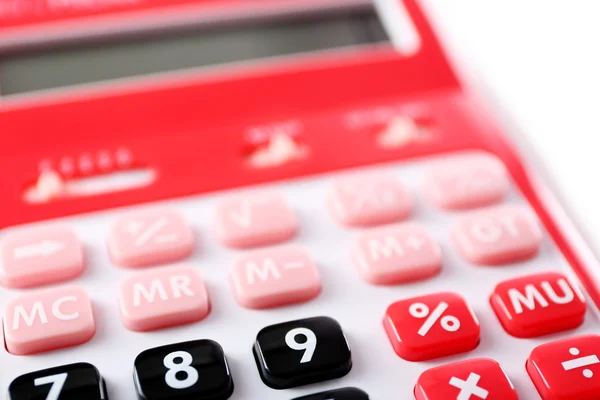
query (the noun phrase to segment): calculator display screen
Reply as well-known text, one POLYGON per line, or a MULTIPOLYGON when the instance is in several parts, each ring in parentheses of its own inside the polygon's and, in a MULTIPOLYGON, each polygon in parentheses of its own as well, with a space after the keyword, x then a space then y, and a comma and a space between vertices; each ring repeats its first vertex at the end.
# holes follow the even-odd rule
POLYGON ((373 7, 362 7, 354 9, 331 11, 318 14, 279 17, 270 20, 250 21, 218 25, 173 33, 147 35, 141 38, 130 38, 125 39, 49 48, 41 50, 0 55, 0 88, 2 95, 7 95, 136 76, 183 69, 260 59, 388 41, 388 37, 373 7))

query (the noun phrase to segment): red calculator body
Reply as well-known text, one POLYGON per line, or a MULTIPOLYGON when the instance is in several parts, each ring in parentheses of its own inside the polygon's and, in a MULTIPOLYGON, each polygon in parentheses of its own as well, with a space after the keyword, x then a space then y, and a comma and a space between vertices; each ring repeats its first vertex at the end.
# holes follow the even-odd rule
POLYGON ((158 74, 38 90, 21 90, 0 75, 0 85, 11 92, 0 97, 1 245, 0 291, 5 349, 0 352, 0 384, 11 400, 116 399, 381 399, 600 399, 597 308, 600 304, 597 260, 536 170, 478 96, 464 88, 417 1, 186 1, 97 2, 103 7, 77 8, 78 2, 13 2, 13 8, 0 6, 0 63, 31 51, 28 40, 43 48, 98 40, 100 33, 126 36, 160 26, 162 32, 199 23, 203 29, 224 20, 229 27, 293 14, 295 18, 368 9, 379 19, 390 40, 158 74))

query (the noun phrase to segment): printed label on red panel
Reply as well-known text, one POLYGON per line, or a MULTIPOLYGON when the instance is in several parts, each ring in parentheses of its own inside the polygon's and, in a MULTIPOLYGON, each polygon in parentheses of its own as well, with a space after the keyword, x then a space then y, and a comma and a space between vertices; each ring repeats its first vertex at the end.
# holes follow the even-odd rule
POLYGON ((516 337, 533 337, 574 328, 583 323, 586 311, 586 303, 580 291, 570 283, 564 275, 557 273, 545 273, 518 278, 500 283, 495 289, 490 301, 498 318, 507 332, 516 337))

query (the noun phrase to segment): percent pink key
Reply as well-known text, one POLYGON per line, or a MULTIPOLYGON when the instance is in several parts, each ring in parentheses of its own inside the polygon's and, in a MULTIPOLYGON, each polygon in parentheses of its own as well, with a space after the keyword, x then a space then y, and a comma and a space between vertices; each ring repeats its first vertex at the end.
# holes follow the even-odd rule
POLYGON ((363 173, 343 178, 335 182, 327 200, 330 211, 333 216, 340 224, 350 227, 360 227, 380 225, 400 221, 408 217, 412 210, 412 200, 409 194, 403 186, 393 175, 385 173, 363 173))
POLYGON ((112 261, 118 265, 133 268, 144 267, 177 261, 191 255, 194 247, 194 235, 187 223, 179 214, 169 210, 152 210, 127 214, 117 220, 112 226, 108 240, 108 246, 112 261))
POLYGON ((75 287, 61 287, 25 294, 9 302, 5 308, 3 322, 6 347, 9 352, 16 355, 28 355, 65 347, 81 344, 91 339, 95 333, 95 323, 90 299, 82 289, 75 287))
POLYGON ((81 274, 84 268, 84 254, 83 247, 73 231, 66 227, 57 226, 41 228, 31 228, 13 232, 4 237, 0 246, 0 283, 6 288, 26 288, 64 281, 75 278, 81 274))

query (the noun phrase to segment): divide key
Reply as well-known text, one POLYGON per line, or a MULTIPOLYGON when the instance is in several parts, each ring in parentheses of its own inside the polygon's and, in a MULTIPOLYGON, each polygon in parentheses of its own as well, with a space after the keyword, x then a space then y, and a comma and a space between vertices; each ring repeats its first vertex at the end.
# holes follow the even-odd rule
POLYGON ((318 393, 294 399, 295 400, 369 400, 369 396, 363 391, 359 389, 355 388, 344 388, 335 390, 318 393))

